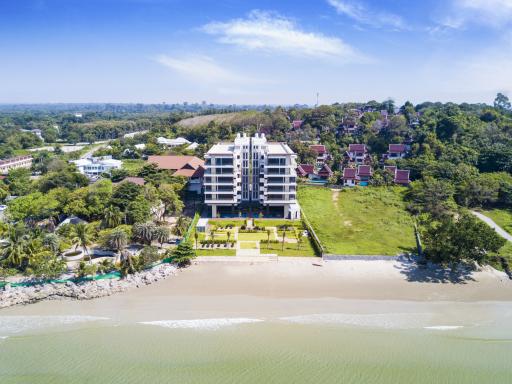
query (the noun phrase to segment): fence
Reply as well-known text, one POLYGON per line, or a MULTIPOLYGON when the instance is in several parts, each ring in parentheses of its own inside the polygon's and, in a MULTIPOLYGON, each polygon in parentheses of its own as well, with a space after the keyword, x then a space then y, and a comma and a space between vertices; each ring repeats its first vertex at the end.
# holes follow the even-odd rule
POLYGON ((322 244, 313 228, 303 210, 301 210, 301 215, 302 221, 304 225, 307 229, 310 234, 312 239, 313 239, 313 244, 318 254, 323 257, 325 250, 322 244))

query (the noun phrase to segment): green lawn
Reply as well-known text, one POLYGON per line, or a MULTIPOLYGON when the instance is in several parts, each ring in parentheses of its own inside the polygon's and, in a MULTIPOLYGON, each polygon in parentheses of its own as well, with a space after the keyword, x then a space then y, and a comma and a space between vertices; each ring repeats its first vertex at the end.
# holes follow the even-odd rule
POLYGON ((264 242, 260 242, 260 254, 277 254, 278 256, 315 257, 315 252, 309 240, 305 239, 298 250, 297 244, 285 243, 284 251, 282 248, 282 243, 274 243, 268 244, 264 242))
POLYGON ((257 242, 255 241, 251 241, 249 242, 240 242, 239 245, 240 249, 257 249, 257 242))
POLYGON ((254 226, 263 227, 276 227, 284 225, 297 227, 298 228, 302 228, 303 226, 301 221, 299 220, 295 220, 275 219, 255 219, 253 223, 254 223, 254 226))
POLYGON ((127 170, 131 177, 132 176, 137 176, 137 175, 142 168, 146 163, 144 160, 140 159, 124 159, 126 160, 122 160, 122 168, 126 170, 127 170))
POLYGON ((512 235, 512 211, 505 209, 491 209, 489 210, 481 210, 482 214, 490 218, 506 231, 512 235))
MULTIPOLYGON (((257 232, 253 233, 238 233, 238 240, 241 241, 253 241, 262 240, 266 241, 268 238, 268 236, 266 232, 257 232)), ((270 240, 275 240, 275 236, 273 232, 271 232, 270 236, 270 240)))
POLYGON ((234 249, 209 249, 205 250, 196 250, 196 255, 199 256, 235 256, 236 254, 236 250, 234 249))
POLYGON ((402 195, 405 188, 397 187, 373 187, 346 189, 335 193, 326 187, 300 186, 298 195, 301 206, 320 240, 328 253, 341 254, 370 255, 395 255, 415 247, 413 224, 410 215, 405 211, 402 195))

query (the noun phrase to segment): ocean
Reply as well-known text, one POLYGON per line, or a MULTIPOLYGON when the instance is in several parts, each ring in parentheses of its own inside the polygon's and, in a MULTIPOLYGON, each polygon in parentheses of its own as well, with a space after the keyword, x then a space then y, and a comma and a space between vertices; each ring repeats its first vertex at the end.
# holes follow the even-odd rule
POLYGON ((508 303, 502 316, 494 317, 495 321, 477 324, 466 320, 458 324, 434 324, 422 313, 351 314, 343 313, 325 313, 275 317, 193 318, 144 321, 133 321, 90 316, 18 315, 0 315, 0 383, 64 383, 68 384, 89 383, 366 383, 512 383, 512 327, 508 303))

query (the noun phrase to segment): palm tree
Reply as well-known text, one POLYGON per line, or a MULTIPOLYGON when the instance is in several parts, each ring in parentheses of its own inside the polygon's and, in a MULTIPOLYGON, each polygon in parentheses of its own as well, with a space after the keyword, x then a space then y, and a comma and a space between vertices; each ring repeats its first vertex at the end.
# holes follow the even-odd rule
POLYGON ((133 228, 133 234, 136 239, 140 241, 144 244, 151 245, 151 243, 154 238, 154 233, 156 228, 154 224, 151 222, 147 222, 145 223, 139 223, 134 225, 133 228))
POLYGON ((226 234, 227 236, 227 242, 230 243, 231 233, 232 232, 228 230, 226 234))
POLYGON ((210 230, 211 243, 213 246, 215 238, 216 228, 217 227, 213 226, 212 227, 210 230))
POLYGON ((300 250, 300 248, 302 241, 302 233, 300 231, 296 231, 295 234, 295 235, 297 242, 297 249, 300 250))
POLYGON ((282 244, 282 251, 284 251, 285 240, 286 234, 286 228, 283 229, 282 244))
POLYGON ((72 242, 75 246, 75 250, 80 246, 84 250, 88 257, 90 262, 92 263, 92 259, 89 253, 88 246, 92 244, 94 235, 93 232, 93 227, 84 223, 79 223, 72 226, 72 242))
POLYGON ((123 222, 124 214, 119 208, 119 207, 111 205, 105 209, 104 214, 103 222, 103 226, 107 228, 113 228, 119 226, 123 222))
POLYGON ((160 248, 162 248, 164 242, 168 241, 170 235, 170 231, 168 227, 160 226, 155 228, 153 235, 155 239, 159 242, 160 246, 160 248))
POLYGON ((53 233, 48 233, 50 234, 45 235, 43 239, 43 245, 56 255, 60 254, 60 241, 59 236, 53 233))
POLYGON ((131 253, 125 250, 126 251, 121 251, 120 256, 120 260, 121 268, 120 268, 122 276, 125 277, 129 274, 132 274, 136 272, 136 270, 131 253))
POLYGON ((108 238, 107 242, 109 247, 117 252, 118 256, 116 257, 120 258, 120 255, 123 250, 127 245, 128 241, 128 237, 126 233, 122 230, 118 229, 113 231, 112 231, 108 237, 108 238))
POLYGON ((267 234, 267 249, 269 249, 270 240, 271 230, 269 229, 266 230, 267 234))
POLYGON ((28 242, 30 238, 21 226, 8 226, 7 233, 6 242, 4 242, 0 251, 1 259, 9 266, 16 268, 21 268, 26 258, 28 257, 27 252, 28 242))

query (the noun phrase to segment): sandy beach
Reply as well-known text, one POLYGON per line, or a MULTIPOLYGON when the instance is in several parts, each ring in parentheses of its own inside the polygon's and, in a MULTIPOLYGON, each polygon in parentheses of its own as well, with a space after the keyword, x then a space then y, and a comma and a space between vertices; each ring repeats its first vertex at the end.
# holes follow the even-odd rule
POLYGON ((45 301, 30 305, 13 307, 0 311, 0 315, 37 315, 76 314, 94 316, 103 316, 121 321, 139 321, 163 318, 167 319, 219 317, 283 316, 310 313, 371 311, 381 305, 391 311, 390 303, 403 308, 406 302, 410 308, 420 305, 453 307, 453 303, 512 302, 512 282, 505 274, 490 268, 463 277, 450 275, 445 272, 418 269, 410 264, 396 261, 320 261, 308 258, 281 258, 279 262, 259 263, 198 263, 161 282, 108 297, 85 301, 65 300, 45 301))

